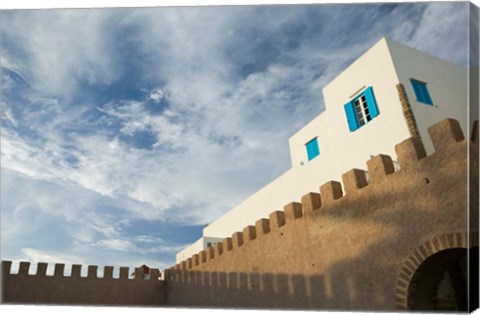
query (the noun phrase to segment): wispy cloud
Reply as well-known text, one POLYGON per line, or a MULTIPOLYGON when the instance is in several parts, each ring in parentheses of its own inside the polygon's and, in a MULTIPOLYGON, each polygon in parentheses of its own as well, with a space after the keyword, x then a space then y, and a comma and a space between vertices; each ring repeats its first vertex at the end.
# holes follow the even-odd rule
POLYGON ((112 57, 108 39, 110 31, 109 27, 110 11, 94 10, 31 10, 29 11, 19 11, 3 12, 4 25, 9 25, 2 33, 4 43, 2 61, 4 66, 16 72, 37 90, 47 95, 61 95, 68 98, 79 88, 79 83, 84 82, 89 85, 98 84, 110 84, 118 75, 118 69, 122 69, 112 57))
POLYGON ((101 248, 112 249, 118 251, 133 251, 133 243, 127 240, 109 239, 108 240, 104 240, 100 241, 96 244, 96 246, 100 246, 101 248))

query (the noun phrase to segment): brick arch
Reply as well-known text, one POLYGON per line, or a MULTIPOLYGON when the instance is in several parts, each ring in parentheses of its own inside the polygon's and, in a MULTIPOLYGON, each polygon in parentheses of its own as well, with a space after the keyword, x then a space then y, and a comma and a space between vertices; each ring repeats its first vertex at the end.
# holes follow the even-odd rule
POLYGON ((419 267, 426 259, 435 254, 445 250, 457 248, 467 248, 479 246, 479 235, 478 231, 476 232, 451 233, 438 236, 428 241, 417 247, 409 257, 404 262, 400 270, 396 287, 396 309, 401 310, 408 310, 408 291, 412 278, 419 267))

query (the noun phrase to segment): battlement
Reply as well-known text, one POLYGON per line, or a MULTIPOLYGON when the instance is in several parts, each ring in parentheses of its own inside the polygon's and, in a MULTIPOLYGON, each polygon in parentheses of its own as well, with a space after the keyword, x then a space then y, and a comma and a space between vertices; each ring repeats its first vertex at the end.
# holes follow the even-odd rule
MULTIPOLYGON (((365 198, 369 197, 373 198, 378 186, 390 186, 389 179, 408 173, 415 172, 432 167, 436 167, 451 155, 446 152, 458 150, 458 145, 471 145, 475 147, 472 151, 478 155, 478 121, 474 122, 471 138, 466 140, 458 121, 451 119, 445 119, 428 128, 429 135, 436 151, 427 157, 423 143, 417 136, 405 140, 395 146, 395 150, 400 168, 396 171, 391 156, 380 154, 373 157, 366 162, 367 170, 357 169, 352 169, 342 174, 342 183, 335 181, 329 181, 320 186, 319 192, 310 192, 303 196, 300 202, 292 202, 284 206, 283 210, 272 211, 268 218, 262 218, 240 231, 233 233, 231 237, 224 238, 222 242, 210 247, 175 265, 165 272, 180 270, 192 270, 204 266, 208 269, 208 265, 217 259, 235 252, 253 242, 259 242, 266 236, 299 220, 326 215, 339 203, 345 199, 365 198)), ((423 184, 429 184, 430 179, 425 176, 423 184)))
POLYGON ((12 261, 1 261, 2 269, 2 276, 17 276, 40 277, 61 278, 84 279, 107 279, 124 280, 160 280, 161 276, 159 269, 151 268, 148 275, 144 275, 143 267, 136 267, 132 276, 129 272, 130 268, 128 267, 119 267, 119 277, 114 277, 114 267, 110 266, 103 266, 103 276, 99 278, 99 268, 95 265, 81 266, 83 265, 73 264, 69 275, 64 274, 66 265, 62 263, 54 263, 54 271, 53 275, 47 275, 48 263, 42 262, 38 262, 35 274, 30 273, 31 263, 23 261, 19 262, 19 268, 17 273, 12 273, 12 261), (81 276, 83 267, 87 267, 87 274, 85 277, 81 276))
POLYGON ((62 263, 53 264, 53 274, 49 276, 47 271, 49 264, 41 262, 36 265, 36 272, 32 273, 30 262, 20 261, 17 274, 12 272, 12 261, 2 261, 2 280, 3 290, 2 303, 18 303, 86 305, 164 305, 166 301, 165 290, 165 283, 161 278, 161 274, 158 269, 150 269, 148 274, 144 274, 143 267, 135 268, 134 273, 130 276, 128 267, 120 267, 118 277, 114 276, 114 267, 106 266, 101 270, 95 265, 84 266, 76 264, 71 265, 70 273, 66 274, 66 265, 62 263), (86 271, 86 275, 82 277, 82 269, 86 271), (98 271, 103 271, 101 278, 98 271))

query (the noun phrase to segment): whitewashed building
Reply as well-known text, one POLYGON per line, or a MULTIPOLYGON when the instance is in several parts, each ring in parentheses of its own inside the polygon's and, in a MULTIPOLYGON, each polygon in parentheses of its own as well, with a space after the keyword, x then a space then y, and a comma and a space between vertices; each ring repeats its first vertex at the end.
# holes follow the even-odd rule
POLYGON ((469 112, 468 101, 469 75, 467 69, 384 38, 374 45, 323 89, 325 110, 290 138, 289 143, 292 165, 290 169, 216 220, 204 228, 202 238, 176 255, 177 263, 186 259, 249 225, 253 225, 259 218, 267 218, 270 213, 293 201, 300 201, 301 197, 309 192, 318 192, 321 184, 331 180, 341 181, 342 174, 353 168, 366 169, 366 161, 376 154, 386 154, 395 159, 394 145, 412 136, 420 136, 425 144, 427 154, 433 152, 433 147, 427 134, 427 128, 440 120, 448 117, 458 120, 464 130, 471 130, 467 125, 469 112))

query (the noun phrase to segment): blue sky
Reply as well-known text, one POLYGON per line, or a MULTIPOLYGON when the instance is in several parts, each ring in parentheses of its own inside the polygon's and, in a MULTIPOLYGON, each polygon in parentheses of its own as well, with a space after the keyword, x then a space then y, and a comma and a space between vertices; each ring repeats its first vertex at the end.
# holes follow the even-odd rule
POLYGON ((322 88, 349 64, 384 36, 461 65, 467 65, 467 3, 438 3, 294 5, 288 6, 270 6, 1 11, 1 103, 2 107, 1 162, 1 259, 125 266, 135 267, 144 264, 163 269, 174 264, 176 252, 200 237, 202 228, 289 168, 288 138, 323 110, 322 88))

